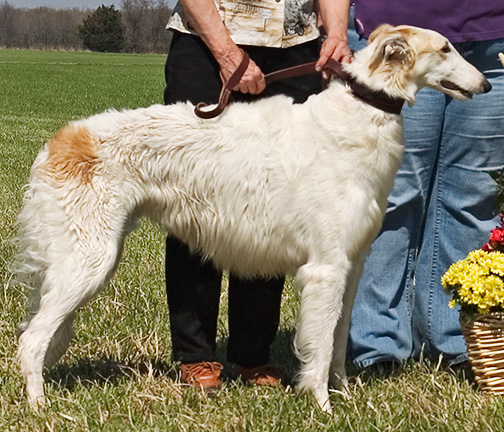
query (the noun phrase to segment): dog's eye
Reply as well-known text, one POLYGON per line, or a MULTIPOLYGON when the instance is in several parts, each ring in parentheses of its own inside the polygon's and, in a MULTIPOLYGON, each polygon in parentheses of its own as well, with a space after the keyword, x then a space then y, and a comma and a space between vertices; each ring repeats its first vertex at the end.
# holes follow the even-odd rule
POLYGON ((441 52, 445 53, 449 53, 451 50, 450 46, 447 43, 441 50, 441 52))

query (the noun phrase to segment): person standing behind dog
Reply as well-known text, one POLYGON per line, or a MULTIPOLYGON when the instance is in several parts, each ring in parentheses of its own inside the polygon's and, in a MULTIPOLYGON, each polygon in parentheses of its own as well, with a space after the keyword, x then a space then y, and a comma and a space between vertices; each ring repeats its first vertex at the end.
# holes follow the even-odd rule
MULTIPOLYGON (((351 53, 347 45, 348 0, 319 0, 317 12, 312 0, 265 0, 261 2, 224 0, 180 0, 168 25, 174 32, 165 67, 165 105, 180 101, 216 103, 223 82, 229 78, 242 60, 241 48, 249 54, 251 61, 234 94, 234 100, 247 101, 277 94, 289 95, 297 103, 305 101, 308 96, 321 90, 321 76, 312 75, 280 81, 265 87, 264 73, 319 59, 316 67, 321 69, 329 57, 345 62, 350 61, 351 53), (320 49, 318 23, 323 25, 327 38, 320 49)), ((211 390, 220 385, 221 364, 217 362, 215 353, 218 309, 220 297, 221 275, 210 262, 204 262, 200 256, 192 255, 186 246, 173 238, 168 238, 166 251, 166 285, 171 327, 174 360, 181 362, 181 382, 211 390)), ((233 375, 249 383, 262 384, 277 384, 280 378, 278 370, 269 364, 270 346, 278 330, 283 279, 257 280, 241 280, 230 274, 229 281, 229 335, 227 358, 233 365, 233 375)))
POLYGON ((353 310, 348 351, 354 366, 362 368, 385 363, 400 363, 409 357, 418 359, 422 354, 436 361, 441 354, 448 365, 462 363, 468 358, 456 311, 448 308, 449 298, 440 284, 441 277, 451 264, 486 243, 490 229, 499 224, 494 212, 495 185, 487 172, 504 168, 504 71, 499 63, 498 52, 504 50, 504 1, 474 2, 470 0, 428 0, 421 2, 410 0, 357 0, 355 4, 355 30, 349 32, 350 48, 357 49, 366 44, 366 38, 380 23, 405 24, 433 29, 447 37, 464 57, 486 75, 494 88, 490 93, 476 96, 472 102, 459 102, 430 89, 419 91, 414 108, 403 108, 405 137, 405 155, 394 184, 381 232, 374 242, 360 282, 353 310))

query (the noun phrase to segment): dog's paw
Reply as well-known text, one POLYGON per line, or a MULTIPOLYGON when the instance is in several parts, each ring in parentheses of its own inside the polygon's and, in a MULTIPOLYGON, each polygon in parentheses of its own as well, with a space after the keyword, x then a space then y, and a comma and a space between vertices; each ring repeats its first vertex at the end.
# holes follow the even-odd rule
POLYGON ((328 414, 332 414, 332 409, 331 404, 329 399, 329 395, 327 391, 319 390, 321 391, 318 391, 314 392, 315 400, 316 398, 317 403, 322 411, 328 414))
POLYGON ((29 396, 28 399, 28 407, 34 411, 38 411, 42 409, 46 404, 46 400, 44 395, 39 395, 35 396, 29 396))

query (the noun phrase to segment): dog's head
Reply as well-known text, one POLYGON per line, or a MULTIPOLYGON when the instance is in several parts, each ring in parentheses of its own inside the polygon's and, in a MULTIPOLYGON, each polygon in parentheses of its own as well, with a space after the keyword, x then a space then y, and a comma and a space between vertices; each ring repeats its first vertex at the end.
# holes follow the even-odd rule
POLYGON ((402 97, 412 104, 417 91, 426 86, 440 91, 458 100, 470 100, 474 94, 486 93, 491 90, 491 86, 487 79, 473 66, 466 61, 446 38, 434 31, 408 26, 401 26, 395 27, 385 24, 376 29, 370 36, 368 46, 356 55, 357 62, 362 61, 357 71, 359 75, 368 67, 364 75, 377 87, 381 81, 381 88, 389 87, 396 96, 402 97))

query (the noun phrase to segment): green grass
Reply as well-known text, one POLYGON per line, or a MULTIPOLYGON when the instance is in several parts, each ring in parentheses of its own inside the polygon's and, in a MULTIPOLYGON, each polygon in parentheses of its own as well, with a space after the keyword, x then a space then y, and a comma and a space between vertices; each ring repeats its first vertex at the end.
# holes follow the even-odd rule
MULTIPOLYGON (((79 313, 75 326, 76 336, 68 352, 60 362, 44 374, 49 405, 38 413, 28 410, 23 384, 15 358, 16 345, 15 328, 24 316, 25 293, 10 284, 10 268, 14 254, 15 220, 21 204, 23 185, 27 182, 30 166, 42 145, 66 122, 111 108, 139 107, 162 101, 164 56, 47 52, 0 50, 0 243, 0 273, 1 277, 0 306, 0 431, 364 431, 504 431, 504 404, 502 399, 481 394, 463 373, 444 369, 428 362, 408 363, 400 374, 384 378, 377 373, 353 377, 348 393, 333 392, 331 398, 334 408, 334 415, 321 414, 310 396, 298 394, 289 389, 247 387, 226 379, 223 388, 215 397, 210 398, 176 383, 176 367, 171 360, 168 315, 164 293, 163 246, 164 236, 160 229, 145 221, 128 239, 122 262, 112 284, 79 313)), ((281 330, 273 349, 273 359, 291 380, 298 366, 291 349, 297 302, 290 282, 284 295, 281 330)), ((227 331, 224 289, 222 311, 219 321, 218 356, 224 362, 227 331)))

